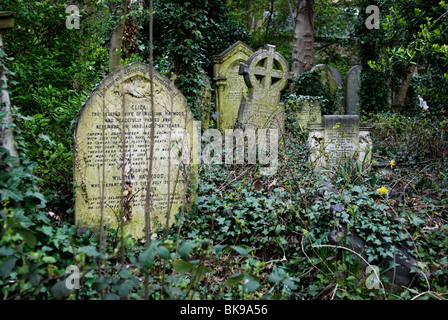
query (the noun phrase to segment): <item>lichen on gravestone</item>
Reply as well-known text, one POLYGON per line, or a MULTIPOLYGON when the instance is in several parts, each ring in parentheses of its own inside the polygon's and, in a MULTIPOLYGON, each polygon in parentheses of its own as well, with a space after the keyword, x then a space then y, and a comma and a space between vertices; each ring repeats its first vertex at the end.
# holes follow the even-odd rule
POLYGON ((240 64, 245 63, 254 52, 254 50, 242 42, 238 41, 220 54, 212 57, 213 65, 213 80, 216 86, 215 96, 216 112, 216 120, 218 129, 224 132, 224 130, 233 128, 236 122, 241 99, 248 96, 248 89, 243 76, 239 75, 239 68, 240 64))

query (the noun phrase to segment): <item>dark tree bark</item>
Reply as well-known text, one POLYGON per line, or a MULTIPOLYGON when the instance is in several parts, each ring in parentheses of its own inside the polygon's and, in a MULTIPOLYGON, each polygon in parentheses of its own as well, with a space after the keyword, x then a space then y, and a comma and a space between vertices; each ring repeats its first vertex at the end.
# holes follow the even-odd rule
POLYGON ((122 46, 125 27, 125 19, 122 18, 126 14, 127 0, 121 0, 121 2, 114 2, 109 5, 109 7, 111 14, 117 13, 119 21, 117 25, 113 31, 111 36, 109 48, 109 74, 116 70, 121 66, 121 50, 122 46))
POLYGON ((294 7, 295 11, 294 18, 294 33, 292 59, 292 71, 295 77, 302 73, 309 70, 313 67, 315 62, 314 51, 314 22, 315 0, 294 0, 294 7))

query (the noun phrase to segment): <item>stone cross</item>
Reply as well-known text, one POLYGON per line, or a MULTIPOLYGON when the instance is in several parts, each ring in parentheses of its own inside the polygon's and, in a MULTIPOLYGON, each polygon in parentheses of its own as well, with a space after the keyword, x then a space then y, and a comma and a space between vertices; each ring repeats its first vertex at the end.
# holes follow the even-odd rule
POLYGON ((296 115, 297 121, 300 127, 300 130, 305 131, 308 123, 320 123, 322 119, 321 108, 321 101, 323 97, 317 96, 298 96, 288 101, 288 108, 292 108, 292 109, 296 115))
POLYGON ((292 74, 289 70, 289 64, 282 55, 275 51, 275 46, 271 45, 266 45, 264 49, 256 52, 250 57, 246 63, 240 66, 240 74, 243 75, 246 83, 249 88, 249 98, 243 99, 239 111, 239 117, 242 124, 247 127, 254 128, 276 128, 283 131, 284 121, 284 107, 280 102, 281 93, 292 79, 292 74))

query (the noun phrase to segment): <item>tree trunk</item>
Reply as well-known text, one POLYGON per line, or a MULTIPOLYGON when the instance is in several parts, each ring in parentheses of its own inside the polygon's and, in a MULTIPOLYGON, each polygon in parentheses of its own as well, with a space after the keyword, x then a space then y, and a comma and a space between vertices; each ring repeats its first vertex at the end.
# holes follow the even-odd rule
POLYGON ((393 97, 392 100, 391 107, 395 109, 400 109, 403 105, 407 96, 410 84, 411 81, 416 69, 416 65, 411 65, 413 66, 408 67, 406 76, 399 88, 394 92, 392 92, 393 97))
POLYGON ((295 77, 304 72, 309 70, 313 67, 315 62, 314 53, 314 22, 315 0, 294 0, 294 7, 295 11, 294 20, 294 33, 292 59, 292 71, 295 77))
POLYGON ((121 2, 115 2, 110 4, 109 7, 111 14, 118 13, 118 24, 112 32, 109 49, 109 74, 116 70, 121 66, 121 50, 123 42, 123 38, 125 26, 125 19, 122 18, 126 13, 127 0, 121 0, 121 2))

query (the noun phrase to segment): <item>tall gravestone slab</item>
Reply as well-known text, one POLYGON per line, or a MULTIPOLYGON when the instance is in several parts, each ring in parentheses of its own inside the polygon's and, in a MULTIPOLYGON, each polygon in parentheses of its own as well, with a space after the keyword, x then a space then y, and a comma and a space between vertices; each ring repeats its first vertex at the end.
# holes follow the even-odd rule
POLYGON ((310 161, 314 164, 317 169, 330 169, 341 163, 349 161, 349 162, 356 161, 361 167, 370 166, 372 143, 370 133, 372 125, 369 123, 360 123, 359 116, 339 115, 325 115, 323 119, 322 123, 308 123, 308 128, 310 132, 308 143, 311 152, 310 161))
POLYGON ((284 124, 284 105, 280 103, 281 93, 288 86, 288 82, 292 80, 293 76, 289 69, 289 64, 282 55, 275 51, 275 46, 271 45, 266 45, 264 49, 256 52, 250 57, 246 63, 241 65, 239 74, 243 75, 246 83, 249 88, 249 97, 242 100, 238 114, 239 120, 245 128, 261 128, 265 129, 270 128, 275 128, 283 132, 284 124))
POLYGON ((361 65, 358 65, 351 68, 348 72, 346 76, 344 88, 345 114, 350 115, 360 115, 359 104, 359 93, 358 93, 360 86, 360 77, 362 69, 361 65))
POLYGON ((233 45, 220 54, 212 57, 214 74, 213 77, 216 87, 215 95, 216 105, 216 110, 219 114, 217 120, 217 126, 221 131, 232 128, 235 124, 238 114, 240 104, 243 97, 247 97, 248 93, 248 89, 243 76, 239 75, 239 68, 240 64, 245 63, 255 51, 239 40, 233 45))
MULTIPOLYGON (((320 72, 320 81, 323 85, 328 86, 331 96, 335 97, 338 89, 342 86, 342 79, 338 71, 334 68, 324 64, 320 64, 313 67, 309 72, 320 72)), ((340 114, 344 112, 340 105, 335 113, 340 114)))
POLYGON ((205 71, 206 70, 201 69, 200 77, 203 84, 202 89, 198 95, 196 103, 201 111, 201 126, 205 129, 209 129, 210 123, 210 119, 212 99, 212 85, 210 79, 205 71))
POLYGON ((155 70, 153 74, 154 94, 154 119, 152 118, 151 97, 150 67, 140 63, 133 63, 119 69, 108 76, 97 86, 83 106, 75 129, 74 174, 76 182, 76 200, 75 209, 76 221, 82 220, 82 226, 97 227, 102 216, 105 225, 116 227, 120 222, 121 208, 126 207, 124 220, 127 230, 135 237, 144 237, 146 191, 148 170, 150 161, 151 125, 155 125, 151 191, 152 191, 151 230, 160 224, 165 224, 167 211, 171 213, 171 220, 183 203, 184 189, 184 180, 178 169, 178 152, 181 147, 184 158, 192 156, 188 152, 193 145, 193 136, 195 132, 193 116, 183 95, 167 78, 155 70))

